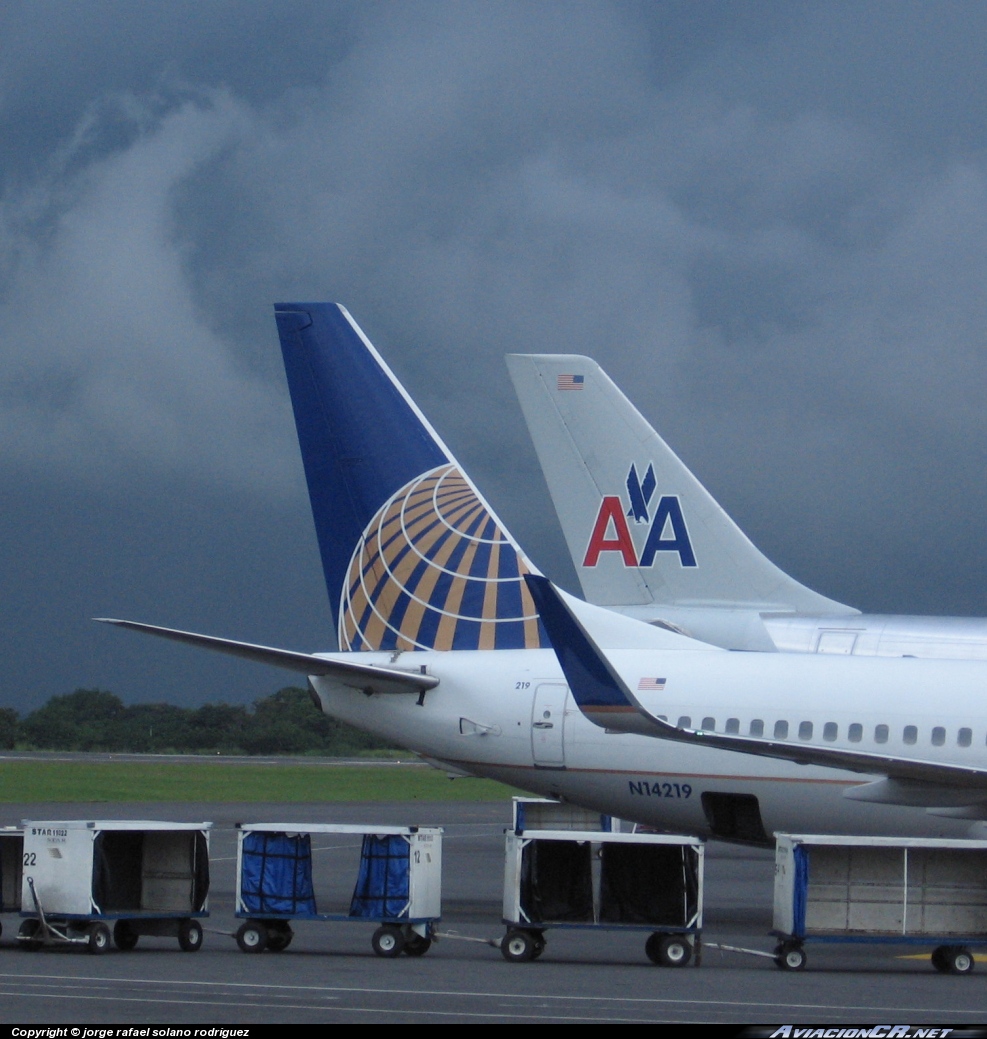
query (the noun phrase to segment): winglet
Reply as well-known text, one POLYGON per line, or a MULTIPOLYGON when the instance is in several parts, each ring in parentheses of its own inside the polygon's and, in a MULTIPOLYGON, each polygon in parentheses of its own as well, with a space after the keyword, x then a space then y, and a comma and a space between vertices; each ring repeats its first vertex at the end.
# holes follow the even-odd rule
POLYGON ((599 726, 652 736, 675 737, 675 727, 662 722, 647 711, 631 692, 549 580, 539 575, 526 574, 525 579, 577 705, 587 718, 599 726))
POLYGON ((951 806, 982 802, 987 784, 987 770, 917 759, 907 759, 825 745, 758 738, 679 728, 651 714, 637 699, 607 659, 560 592, 544 576, 526 575, 528 585, 575 701, 588 720, 611 731, 661 738, 711 748, 886 777, 897 782, 889 785, 868 784, 855 798, 859 800, 883 800, 890 803, 951 806), (925 784, 917 796, 915 784, 925 784))

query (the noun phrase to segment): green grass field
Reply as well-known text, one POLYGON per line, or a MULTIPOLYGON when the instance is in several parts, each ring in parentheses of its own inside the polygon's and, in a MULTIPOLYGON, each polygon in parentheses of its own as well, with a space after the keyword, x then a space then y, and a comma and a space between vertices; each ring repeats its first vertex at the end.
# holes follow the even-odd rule
POLYGON ((0 765, 0 803, 71 802, 153 802, 157 801, 218 802, 304 802, 501 801, 519 792, 493 781, 469 778, 451 780, 442 772, 418 765, 368 765, 364 766, 252 764, 248 761, 193 763, 186 760, 170 762, 3 761, 0 765))

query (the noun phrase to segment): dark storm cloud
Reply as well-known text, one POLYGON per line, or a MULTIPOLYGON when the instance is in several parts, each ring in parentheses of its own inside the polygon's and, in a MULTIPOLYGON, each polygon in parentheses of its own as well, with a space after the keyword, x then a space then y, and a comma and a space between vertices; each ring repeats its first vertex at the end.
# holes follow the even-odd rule
POLYGON ((510 350, 583 352, 597 356, 769 556, 824 593, 868 609, 983 613, 984 388, 987 166, 980 120, 987 86, 978 47, 984 16, 979 5, 880 4, 427 4, 8 5, 0 15, 6 58, 0 77, 0 127, 7 152, 0 203, 0 417, 6 509, 7 700, 42 698, 78 684, 103 684, 128 697, 190 699, 259 695, 278 678, 88 628, 91 613, 116 613, 308 649, 329 644, 327 614, 270 308, 275 299, 339 299, 352 311, 536 561, 553 576, 572 579, 501 359, 510 350))

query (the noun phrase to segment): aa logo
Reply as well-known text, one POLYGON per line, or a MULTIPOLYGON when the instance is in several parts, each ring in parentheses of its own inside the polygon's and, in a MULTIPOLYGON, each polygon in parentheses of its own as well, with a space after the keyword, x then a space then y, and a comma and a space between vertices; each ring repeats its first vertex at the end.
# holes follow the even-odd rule
POLYGON ((596 567, 602 552, 616 552, 620 554, 626 567, 652 567, 657 552, 673 552, 678 554, 681 567, 693 567, 697 565, 678 496, 672 495, 661 496, 653 512, 649 511, 656 488, 656 477, 651 463, 642 482, 633 463, 626 481, 629 509, 618 495, 603 496, 593 528, 583 563, 583 567, 596 567), (636 526, 648 525, 648 533, 639 559, 628 522, 629 516, 636 526))

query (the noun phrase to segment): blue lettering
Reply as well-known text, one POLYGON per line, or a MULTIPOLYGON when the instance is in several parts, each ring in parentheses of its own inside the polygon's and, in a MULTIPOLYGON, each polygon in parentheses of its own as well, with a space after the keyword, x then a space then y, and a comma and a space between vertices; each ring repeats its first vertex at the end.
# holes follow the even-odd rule
POLYGON ((681 566, 694 568, 697 564, 679 502, 678 496, 662 496, 658 504, 640 562, 640 567, 648 567, 654 564, 655 554, 659 551, 670 551, 678 553, 681 566), (673 538, 661 538, 666 525, 666 521, 670 525, 673 538))

